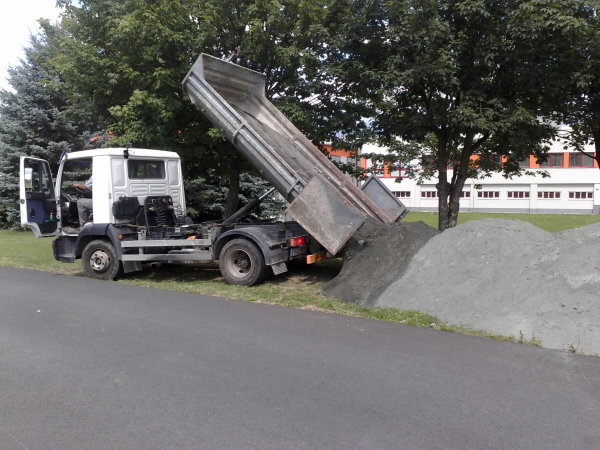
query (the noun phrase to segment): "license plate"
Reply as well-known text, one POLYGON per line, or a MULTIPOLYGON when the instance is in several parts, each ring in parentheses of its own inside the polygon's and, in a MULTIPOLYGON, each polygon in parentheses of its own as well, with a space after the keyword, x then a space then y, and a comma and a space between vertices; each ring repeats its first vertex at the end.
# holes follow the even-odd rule
POLYGON ((295 247, 290 249, 290 256, 293 257, 299 255, 305 254, 306 252, 306 247, 295 247))

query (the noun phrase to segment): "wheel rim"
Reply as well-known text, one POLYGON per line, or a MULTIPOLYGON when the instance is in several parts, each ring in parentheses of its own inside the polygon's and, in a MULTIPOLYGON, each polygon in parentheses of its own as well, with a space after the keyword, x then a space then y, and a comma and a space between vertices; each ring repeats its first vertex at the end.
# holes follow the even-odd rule
POLYGON ((90 265, 92 269, 96 272, 103 272, 107 270, 110 266, 111 261, 110 256, 105 250, 97 249, 91 254, 90 259, 90 265))
POLYGON ((227 264, 227 269, 230 274, 235 277, 239 279, 247 277, 250 274, 252 266, 252 262, 249 254, 244 251, 240 250, 236 250, 231 253, 228 259, 227 264))

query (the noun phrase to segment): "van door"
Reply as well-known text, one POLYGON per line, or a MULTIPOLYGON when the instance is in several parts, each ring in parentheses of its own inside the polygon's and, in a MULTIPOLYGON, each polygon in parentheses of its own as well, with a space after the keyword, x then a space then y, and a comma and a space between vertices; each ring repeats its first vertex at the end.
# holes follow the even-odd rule
POLYGON ((32 230, 37 237, 47 237, 56 235, 58 226, 56 202, 54 186, 49 164, 44 160, 23 156, 20 157, 20 209, 21 225, 32 230))

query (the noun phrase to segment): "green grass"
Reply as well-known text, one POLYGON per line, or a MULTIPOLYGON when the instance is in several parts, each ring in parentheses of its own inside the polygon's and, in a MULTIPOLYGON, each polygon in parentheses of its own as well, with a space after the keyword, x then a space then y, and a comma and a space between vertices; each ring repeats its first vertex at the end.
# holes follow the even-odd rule
POLYGON ((67 264, 60 263, 54 259, 51 247, 51 238, 40 239, 36 239, 32 233, 28 231, 18 231, 0 230, 0 265, 14 267, 24 268, 63 274, 71 274, 82 273, 81 265, 67 264))
MULTIPOLYGON (((311 310, 315 310, 405 324, 535 345, 540 345, 536 340, 524 341, 522 337, 506 337, 493 335, 484 331, 467 329, 445 325, 435 317, 415 311, 386 308, 363 307, 327 297, 323 294, 322 286, 337 275, 342 267, 342 260, 325 261, 304 267, 270 279, 261 285, 250 287, 228 285, 222 278, 216 265, 190 266, 165 264, 154 270, 147 268, 141 272, 126 275, 116 282, 162 289, 202 294, 311 310)), ((0 265, 30 269, 70 275, 84 276, 79 259, 73 264, 60 263, 53 258, 50 238, 36 239, 31 232, 0 230, 0 265)), ((467 221, 491 218, 524 220, 548 231, 559 231, 570 228, 574 228, 600 221, 600 215, 582 215, 546 214, 542 215, 489 213, 460 213, 459 224, 467 221)), ((420 221, 437 228, 438 214, 422 212, 410 212, 404 221, 420 221)))

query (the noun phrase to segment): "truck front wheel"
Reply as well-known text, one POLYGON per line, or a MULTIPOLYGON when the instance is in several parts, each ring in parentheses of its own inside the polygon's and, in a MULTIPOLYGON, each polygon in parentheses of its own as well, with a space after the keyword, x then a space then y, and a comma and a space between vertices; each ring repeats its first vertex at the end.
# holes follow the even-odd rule
POLYGON ((265 263, 264 257, 258 247, 252 242, 245 239, 234 239, 226 244, 220 252, 219 261, 219 266, 221 273, 227 282, 231 284, 250 286, 261 282, 266 278, 268 268, 265 263))
POLYGON ((82 253, 82 265, 87 277, 105 280, 110 280, 118 278, 122 273, 122 263, 117 259, 115 250, 111 243, 101 240, 95 240, 87 244, 82 253))

